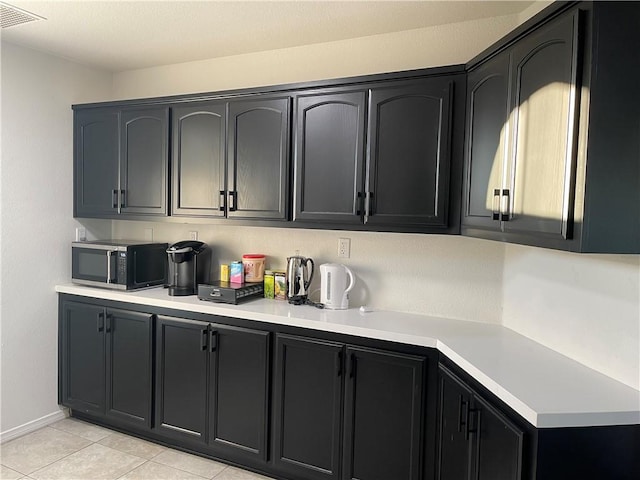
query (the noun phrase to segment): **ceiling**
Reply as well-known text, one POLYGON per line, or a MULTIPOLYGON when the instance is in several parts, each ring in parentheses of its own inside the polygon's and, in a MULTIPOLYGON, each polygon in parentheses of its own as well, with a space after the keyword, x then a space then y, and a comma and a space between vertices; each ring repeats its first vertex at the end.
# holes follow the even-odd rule
POLYGON ((81 63, 113 72, 326 42, 519 13, 531 5, 531 1, 301 1, 120 1, 8 0, 4 2, 46 18, 1 29, 2 40, 48 52, 81 63))

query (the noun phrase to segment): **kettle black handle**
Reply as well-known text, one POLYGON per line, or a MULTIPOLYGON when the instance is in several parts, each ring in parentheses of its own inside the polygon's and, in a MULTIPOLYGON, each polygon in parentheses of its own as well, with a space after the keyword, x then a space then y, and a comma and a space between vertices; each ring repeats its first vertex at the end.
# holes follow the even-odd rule
POLYGON ((305 291, 309 292, 309 287, 312 281, 315 269, 315 265, 312 259, 311 258, 307 258, 305 262, 305 264, 311 263, 311 272, 308 280, 309 281, 305 282, 304 288, 305 286, 305 291))

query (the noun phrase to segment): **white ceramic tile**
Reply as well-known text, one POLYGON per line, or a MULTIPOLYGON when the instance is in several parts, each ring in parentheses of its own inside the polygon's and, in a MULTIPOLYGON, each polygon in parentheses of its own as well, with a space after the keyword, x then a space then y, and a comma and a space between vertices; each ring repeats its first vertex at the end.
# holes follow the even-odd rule
POLYGON ((214 480, 271 480, 271 477, 263 476, 252 472, 229 466, 225 469, 219 474, 214 477, 214 480))
POLYGON ((209 479, 220 473, 227 466, 221 463, 178 451, 168 449, 154 458, 153 461, 159 463, 181 470, 201 476, 209 479))
POLYGON ((90 440, 56 429, 46 427, 37 431, 3 444, 1 450, 1 464, 24 475, 28 475, 37 470, 78 451, 91 444, 90 440))
POLYGON ((119 433, 113 433, 98 442, 102 445, 136 456, 147 459, 151 459, 167 449, 166 447, 130 436, 119 433))
POLYGON ((206 478, 191 473, 151 461, 148 461, 120 478, 120 480, 203 480, 206 478))
POLYGON ((115 480, 145 462, 144 459, 95 443, 83 449, 29 475, 36 480, 67 480, 71 479, 94 480, 115 480))
POLYGON ((114 431, 72 418, 67 418, 50 425, 53 428, 77 435, 92 441, 92 442, 96 442, 112 434, 114 431))
POLYGON ((15 480, 23 478, 23 474, 9 468, 3 465, 0 465, 0 479, 5 480, 15 480))

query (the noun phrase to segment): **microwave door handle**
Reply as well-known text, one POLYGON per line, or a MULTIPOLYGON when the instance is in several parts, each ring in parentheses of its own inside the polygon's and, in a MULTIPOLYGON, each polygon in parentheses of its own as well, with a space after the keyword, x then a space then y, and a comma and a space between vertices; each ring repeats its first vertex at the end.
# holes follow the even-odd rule
POLYGON ((107 258, 107 275, 106 282, 107 284, 112 283, 112 279, 111 264, 112 256, 114 252, 113 250, 107 250, 106 254, 107 258))

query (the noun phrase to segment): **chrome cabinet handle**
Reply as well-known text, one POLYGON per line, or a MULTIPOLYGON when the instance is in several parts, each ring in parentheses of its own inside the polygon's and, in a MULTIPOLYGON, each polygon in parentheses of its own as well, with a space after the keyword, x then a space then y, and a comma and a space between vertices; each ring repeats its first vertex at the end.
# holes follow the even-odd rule
POLYGON ((225 192, 224 190, 220 190, 219 193, 220 196, 219 211, 225 211, 225 201, 226 197, 225 192))

